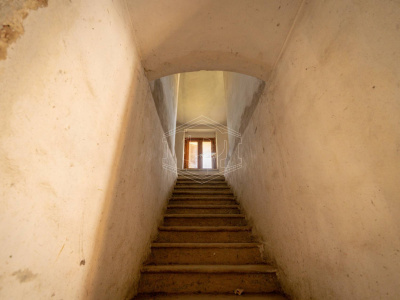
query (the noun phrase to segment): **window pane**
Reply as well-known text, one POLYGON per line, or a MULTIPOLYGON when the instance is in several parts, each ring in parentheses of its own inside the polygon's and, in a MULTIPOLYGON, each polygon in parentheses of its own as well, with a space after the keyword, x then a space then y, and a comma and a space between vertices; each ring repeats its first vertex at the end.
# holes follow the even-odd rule
POLYGON ((189 142, 189 160, 188 167, 191 168, 198 168, 198 142, 189 142))
POLYGON ((203 158, 202 163, 203 161, 203 168, 212 168, 212 159, 211 146, 211 142, 205 141, 203 141, 202 146, 202 150, 203 158))

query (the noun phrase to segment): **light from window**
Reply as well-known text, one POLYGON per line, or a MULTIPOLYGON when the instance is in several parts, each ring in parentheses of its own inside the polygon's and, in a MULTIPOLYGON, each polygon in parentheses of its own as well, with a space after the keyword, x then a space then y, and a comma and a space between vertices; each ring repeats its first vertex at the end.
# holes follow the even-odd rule
POLYGON ((211 169, 212 167, 212 158, 211 145, 211 141, 203 141, 202 146, 202 156, 203 168, 206 169, 211 169))
POLYGON ((191 168, 198 168, 198 142, 189 142, 189 162, 188 167, 191 168))

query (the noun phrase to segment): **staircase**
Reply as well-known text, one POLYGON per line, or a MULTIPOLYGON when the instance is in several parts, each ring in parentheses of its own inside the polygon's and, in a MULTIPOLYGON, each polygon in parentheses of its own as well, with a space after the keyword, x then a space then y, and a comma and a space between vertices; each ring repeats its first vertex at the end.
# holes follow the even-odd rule
POLYGON ((152 244, 151 253, 141 271, 138 294, 134 299, 224 299, 237 298, 235 291, 247 299, 286 299, 276 293, 279 289, 275 268, 264 263, 261 256, 260 248, 261 244, 256 242, 246 221, 245 217, 236 201, 232 192, 222 176, 216 177, 203 176, 194 180, 182 177, 178 177, 172 197, 169 202, 165 216, 163 225, 159 227, 159 234, 157 240, 152 244))

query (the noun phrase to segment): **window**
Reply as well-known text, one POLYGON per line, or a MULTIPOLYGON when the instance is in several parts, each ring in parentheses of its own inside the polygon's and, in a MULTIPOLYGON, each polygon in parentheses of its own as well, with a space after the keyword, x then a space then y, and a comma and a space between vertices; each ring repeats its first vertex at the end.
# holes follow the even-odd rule
POLYGON ((189 143, 189 148, 188 153, 189 151, 189 156, 188 167, 191 168, 198 168, 198 142, 194 142, 192 141, 190 142, 189 143))
POLYGON ((216 155, 215 138, 185 138, 185 144, 184 169, 216 169, 216 155))

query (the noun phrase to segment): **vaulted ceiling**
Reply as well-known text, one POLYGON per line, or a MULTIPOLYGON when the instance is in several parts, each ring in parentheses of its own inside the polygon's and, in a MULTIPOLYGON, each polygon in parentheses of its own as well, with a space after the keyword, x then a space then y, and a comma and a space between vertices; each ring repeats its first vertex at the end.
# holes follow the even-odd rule
POLYGON ((267 80, 282 50, 303 0, 172 0, 168 1, 152 0, 131 0, 126 2, 136 36, 144 67, 150 81, 151 80, 175 73, 203 70, 222 70, 243 73, 267 80))

